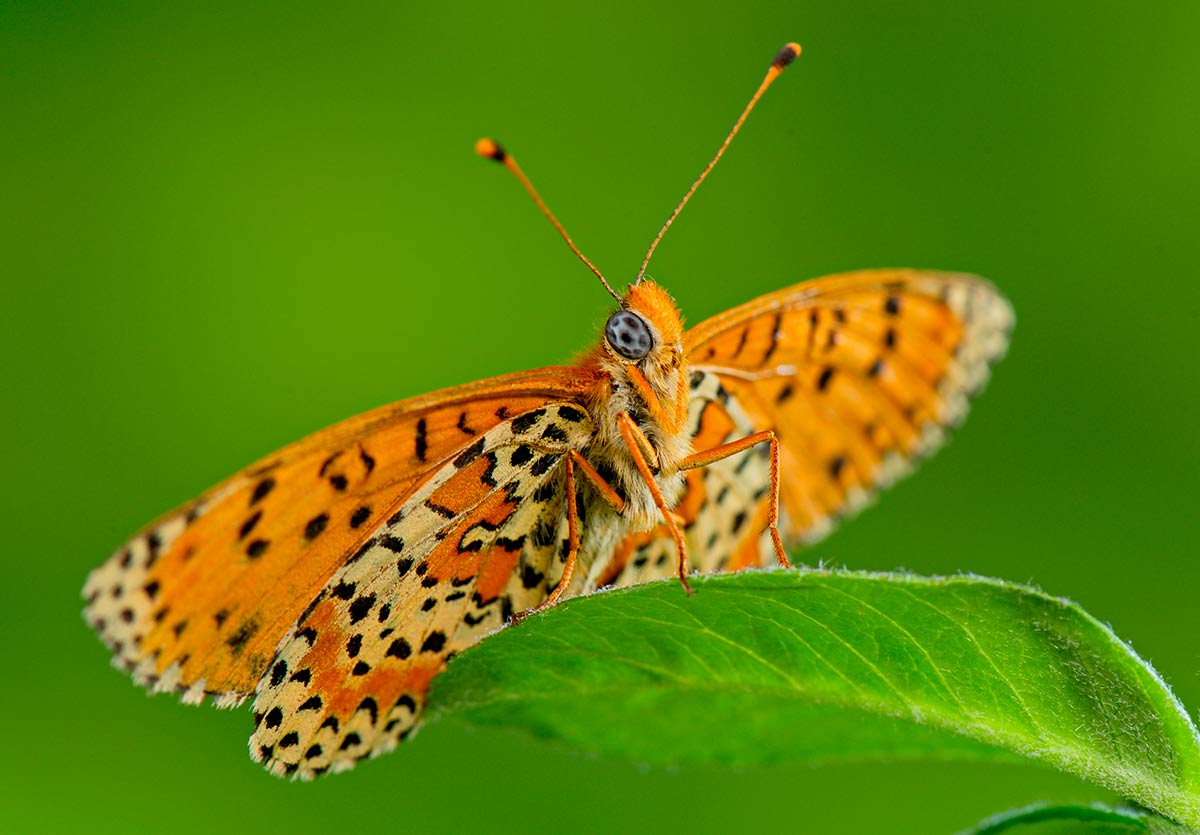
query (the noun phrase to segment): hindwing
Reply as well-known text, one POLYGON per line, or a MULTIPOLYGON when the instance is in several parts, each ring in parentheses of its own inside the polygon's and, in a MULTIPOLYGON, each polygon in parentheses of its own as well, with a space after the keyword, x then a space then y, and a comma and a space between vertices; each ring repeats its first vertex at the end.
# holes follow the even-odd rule
POLYGON ((431 680, 452 656, 500 626, 513 614, 541 603, 560 578, 568 551, 563 458, 570 450, 585 445, 592 432, 590 418, 574 403, 557 403, 529 412, 489 430, 437 471, 395 511, 333 575, 285 637, 257 689, 251 754, 277 773, 307 777, 352 766, 356 760, 390 750, 415 727, 431 680))

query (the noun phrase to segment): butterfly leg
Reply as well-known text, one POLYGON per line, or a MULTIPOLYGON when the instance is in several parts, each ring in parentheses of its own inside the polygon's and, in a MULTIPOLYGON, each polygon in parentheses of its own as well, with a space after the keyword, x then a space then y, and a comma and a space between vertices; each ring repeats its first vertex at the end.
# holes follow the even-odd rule
POLYGON ((575 467, 591 482, 603 499, 619 512, 623 510, 625 501, 604 479, 577 450, 571 450, 565 459, 566 475, 566 506, 568 525, 568 555, 561 578, 545 601, 525 611, 512 616, 513 625, 532 614, 542 611, 556 605, 569 586, 576 568, 579 545, 579 523, 578 508, 576 504, 576 488, 575 467))
POLYGON ((576 567, 579 547, 579 520, 576 499, 575 461, 573 456, 579 454, 572 450, 573 454, 565 456, 566 488, 566 510, 568 525, 568 552, 562 575, 555 587, 545 600, 539 604, 512 616, 511 622, 514 626, 531 615, 556 605, 565 591, 569 586, 576 567))
POLYGON ((778 561, 785 569, 793 567, 785 552, 778 529, 780 479, 779 474, 779 450, 778 439, 773 431, 768 430, 755 433, 729 443, 694 453, 683 460, 680 465, 680 469, 687 470, 704 467, 723 459, 748 450, 758 444, 766 442, 770 444, 770 500, 768 514, 768 527, 778 561))
POLYGON ((568 455, 580 471, 596 489, 602 498, 618 513, 624 512, 625 500, 621 496, 577 450, 571 449, 568 455))
POLYGON ((677 516, 667 504, 655 479, 648 458, 652 458, 656 467, 658 462, 651 444, 639 427, 627 413, 621 412, 617 417, 618 427, 640 474, 650 491, 654 501, 660 512, 675 544, 678 561, 678 577, 688 595, 694 594, 688 579, 688 560, 684 541, 677 522, 677 516))

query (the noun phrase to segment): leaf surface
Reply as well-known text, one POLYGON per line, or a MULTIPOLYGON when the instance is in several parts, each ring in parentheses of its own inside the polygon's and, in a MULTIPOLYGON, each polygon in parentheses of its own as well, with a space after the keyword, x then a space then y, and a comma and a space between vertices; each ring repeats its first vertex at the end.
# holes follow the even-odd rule
POLYGON ((1038 805, 997 815, 959 835, 1058 835, 1195 835, 1195 831, 1149 812, 1125 808, 1112 808, 1100 805, 1038 805))
POLYGON ((518 728, 586 752, 624 757, 648 764, 715 763, 734 765, 925 757, 989 759, 1027 757, 1083 777, 1180 822, 1200 827, 1200 737, 1182 707, 1156 672, 1105 626, 1071 602, 1025 587, 977 577, 924 578, 903 574, 779 570, 695 578, 696 594, 689 600, 675 582, 656 583, 574 599, 496 634, 459 656, 435 683, 429 707, 431 717, 455 712, 475 724, 518 728))

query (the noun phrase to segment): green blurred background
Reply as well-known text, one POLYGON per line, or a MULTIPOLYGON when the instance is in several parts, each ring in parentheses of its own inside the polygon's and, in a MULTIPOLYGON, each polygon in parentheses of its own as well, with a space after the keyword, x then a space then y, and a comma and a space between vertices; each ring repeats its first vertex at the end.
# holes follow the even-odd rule
MULTIPOLYGON (((640 770, 625 762, 587 759, 517 735, 437 723, 390 757, 308 786, 275 781, 245 756, 250 713, 188 708, 134 688, 78 617, 86 572, 142 524, 261 455, 312 430, 385 402, 489 375, 563 361, 594 339, 607 298, 506 175, 471 154, 475 138, 493 133, 514 151, 585 252, 617 281, 629 280, 657 227, 716 146, 778 48, 792 38, 806 47, 661 247, 650 272, 671 289, 692 321, 804 278, 863 266, 906 265, 970 270, 990 277, 1013 298, 1020 319, 1012 352, 955 442, 872 510, 806 556, 861 568, 992 574, 1074 597, 1153 662, 1190 708, 1200 706, 1198 518, 1200 80, 1195 56, 1200 4, 1177 2, 816 2, 525 4, 280 4, 275 6, 0 3, 0 250, 5 545, 3 729, 2 830, 323 831, 603 830, 949 832, 1014 804, 1112 799, 1079 781, 1035 767, 930 763, 813 768, 640 770)), ((721 734, 721 716, 696 733, 721 734)))

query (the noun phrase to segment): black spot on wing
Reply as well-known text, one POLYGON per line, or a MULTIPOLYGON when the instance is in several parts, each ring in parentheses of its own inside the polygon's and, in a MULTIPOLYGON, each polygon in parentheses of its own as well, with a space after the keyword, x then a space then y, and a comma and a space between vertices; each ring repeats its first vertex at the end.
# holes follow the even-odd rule
POLYGON ((150 568, 156 562, 160 552, 162 541, 158 531, 153 531, 146 535, 146 542, 149 553, 145 563, 145 568, 150 568))
POLYGON ((373 607, 376 601, 375 594, 371 594, 363 595, 356 598, 349 608, 350 620, 352 624, 356 623, 364 619, 373 607))
POLYGON ((245 644, 257 633, 260 625, 256 618, 247 618, 227 640, 226 643, 234 656, 238 656, 244 649, 245 644))
POLYGON ((322 513, 309 520, 305 527, 304 537, 308 540, 313 540, 323 532, 327 525, 330 517, 326 513, 322 513))
POLYGON ((749 324, 742 329, 737 346, 730 359, 736 359, 741 353, 747 342, 750 328, 749 324))
POLYGON ((451 519, 455 518, 455 514, 453 510, 442 505, 436 503, 428 499, 424 503, 425 507, 434 513, 446 519, 451 519))
POLYGON ((528 412, 519 416, 512 421, 512 430, 518 434, 523 434, 529 431, 545 415, 546 410, 543 408, 528 412))
POLYGON ((460 431, 467 435, 475 435, 478 433, 467 424, 467 419, 466 412, 464 411, 460 413, 456 426, 460 431))
POLYGON ((560 443, 565 443, 568 439, 566 432, 556 425, 550 424, 545 428, 541 434, 543 439, 560 443))
POLYGON ((355 712, 365 711, 369 713, 371 718, 371 724, 374 724, 378 718, 378 706, 376 700, 369 696, 361 701, 355 712))
POLYGON ((821 372, 817 380, 817 389, 820 391, 825 391, 828 387, 835 373, 833 366, 826 366, 821 372))
POLYGON ((256 527, 262 516, 262 511, 260 508, 244 521, 239 530, 238 539, 240 540, 245 539, 248 534, 256 527))
POLYGON ((846 463, 846 457, 838 454, 828 462, 828 471, 831 478, 837 480, 840 476, 846 463))
POLYGON ((339 451, 332 454, 324 460, 318 472, 318 476, 322 478, 326 477, 329 469, 341 455, 343 451, 339 451))
POLYGON ((782 319, 782 313, 777 312, 774 317, 771 328, 771 339, 767 350, 764 355, 762 362, 764 363, 770 360, 777 349, 780 341, 781 335, 780 331, 782 319))
POLYGON ((275 485, 275 480, 269 477, 260 481, 255 487, 251 496, 250 505, 255 505, 269 494, 275 485))
POLYGON ((374 468, 376 463, 376 459, 369 454, 360 445, 359 450, 359 454, 360 460, 363 464, 367 475, 370 475, 374 468))
POLYGON ((453 463, 456 468, 463 468, 475 460, 482 453, 484 446, 484 439, 480 437, 466 448, 454 459, 453 463))
POLYGON ((546 575, 527 564, 522 567, 521 574, 521 578, 524 588, 529 589, 535 588, 541 584, 546 575))
POLYGON ((415 447, 414 451, 417 458, 420 462, 425 462, 428 448, 427 429, 426 419, 422 418, 418 420, 416 428, 415 447))
POLYGON ((288 672, 288 667, 286 661, 280 660, 272 667, 270 679, 270 687, 276 687, 282 683, 288 672))

